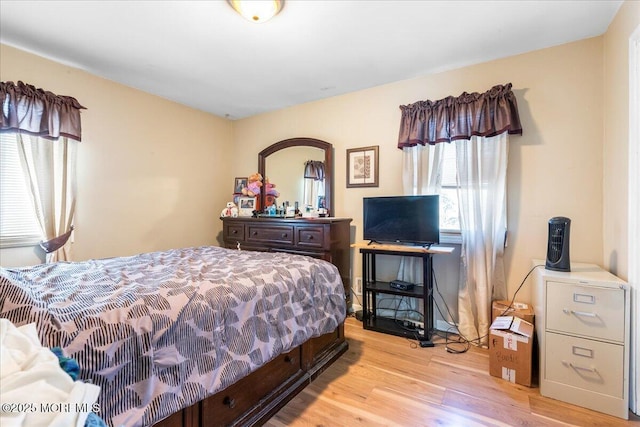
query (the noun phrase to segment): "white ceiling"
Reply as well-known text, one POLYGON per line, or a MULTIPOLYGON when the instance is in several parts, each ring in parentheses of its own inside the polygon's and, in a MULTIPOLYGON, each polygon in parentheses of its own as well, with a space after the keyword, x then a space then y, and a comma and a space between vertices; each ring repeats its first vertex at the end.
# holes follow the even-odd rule
POLYGON ((0 38, 1 42, 174 101, 230 119, 236 119, 362 89, 604 34, 623 0, 546 0, 453 1, 385 0, 287 0, 281 13, 266 24, 254 24, 237 15, 224 0, 197 1, 27 1, 0 0, 0 38))

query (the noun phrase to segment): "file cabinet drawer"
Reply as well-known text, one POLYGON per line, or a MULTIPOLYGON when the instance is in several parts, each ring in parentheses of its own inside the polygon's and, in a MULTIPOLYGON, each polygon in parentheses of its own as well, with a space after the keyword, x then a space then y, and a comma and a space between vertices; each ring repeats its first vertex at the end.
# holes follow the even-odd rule
POLYGON ((597 287, 555 282, 547 282, 547 296, 546 300, 547 329, 562 332, 612 341, 623 342, 625 335, 625 314, 623 309, 625 294, 622 289, 597 287))
POLYGON ((624 359, 624 346, 615 344, 552 333, 546 333, 546 345, 554 356, 546 358, 546 379, 582 389, 621 398, 623 397, 624 359))

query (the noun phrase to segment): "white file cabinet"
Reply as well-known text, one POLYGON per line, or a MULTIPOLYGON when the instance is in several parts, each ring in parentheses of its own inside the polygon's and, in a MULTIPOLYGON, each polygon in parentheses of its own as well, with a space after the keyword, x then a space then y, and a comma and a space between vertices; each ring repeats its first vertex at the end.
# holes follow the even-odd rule
POLYGON ((594 264, 571 263, 571 272, 546 271, 543 260, 534 260, 534 265, 544 265, 536 268, 533 295, 536 331, 540 353, 539 361, 540 393, 544 396, 556 399, 622 418, 628 419, 630 315, 630 295, 627 283, 594 264))

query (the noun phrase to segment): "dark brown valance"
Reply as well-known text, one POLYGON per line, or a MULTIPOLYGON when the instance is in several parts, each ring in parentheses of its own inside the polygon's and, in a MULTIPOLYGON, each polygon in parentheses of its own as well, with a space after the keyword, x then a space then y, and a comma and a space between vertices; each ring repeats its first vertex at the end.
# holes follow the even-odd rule
POLYGON ((37 89, 33 86, 20 81, 16 84, 9 82, 0 82, 0 99, 3 105, 3 109, 0 127, 0 132, 20 132, 55 140, 61 136, 81 141, 81 130, 80 109, 85 109, 74 97, 56 95, 42 89, 37 89))
POLYGON ((324 180, 325 172, 325 167, 323 161, 309 160, 305 163, 304 178, 312 179, 318 181, 324 180))
POLYGON ((410 105, 400 106, 401 112, 401 120, 398 144, 398 148, 410 147, 419 144, 433 144, 463 139, 469 139, 472 135, 490 137, 506 132, 510 134, 522 134, 522 129, 519 117, 516 98, 511 89, 512 85, 509 83, 505 85, 496 85, 487 92, 480 94, 475 92, 470 94, 465 92, 458 97, 449 97, 435 101, 420 101, 410 105))

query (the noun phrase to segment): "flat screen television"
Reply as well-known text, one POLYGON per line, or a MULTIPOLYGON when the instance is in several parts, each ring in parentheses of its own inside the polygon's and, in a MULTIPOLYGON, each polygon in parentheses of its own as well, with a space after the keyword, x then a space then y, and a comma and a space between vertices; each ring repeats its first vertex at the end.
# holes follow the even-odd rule
POLYGON ((363 238, 372 242, 409 244, 426 246, 439 243, 439 195, 422 195, 415 196, 364 197, 363 202, 363 238))

